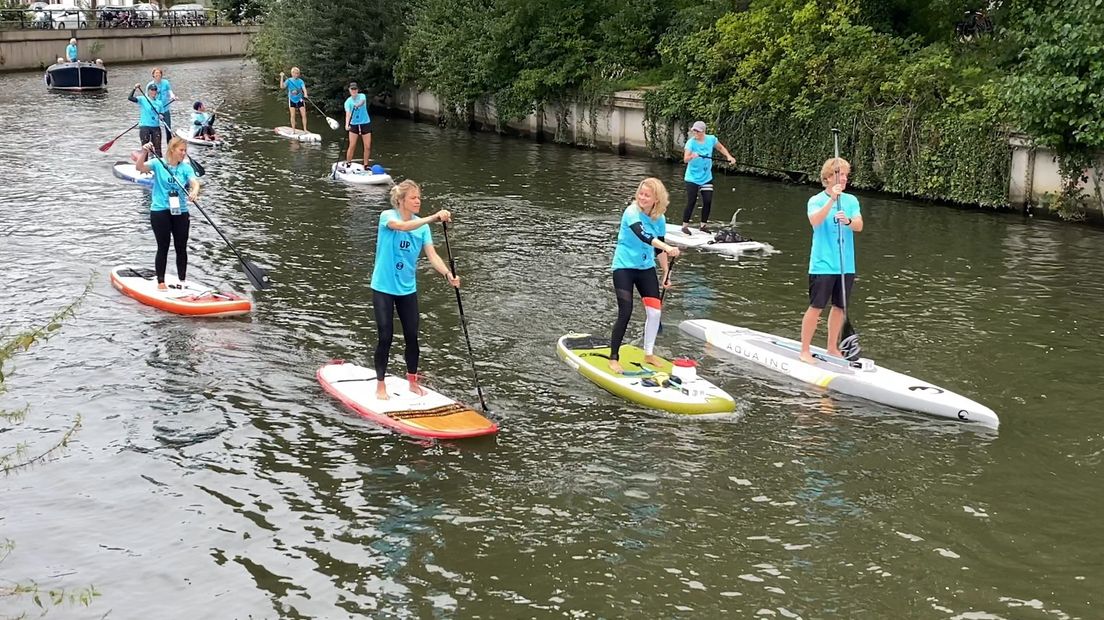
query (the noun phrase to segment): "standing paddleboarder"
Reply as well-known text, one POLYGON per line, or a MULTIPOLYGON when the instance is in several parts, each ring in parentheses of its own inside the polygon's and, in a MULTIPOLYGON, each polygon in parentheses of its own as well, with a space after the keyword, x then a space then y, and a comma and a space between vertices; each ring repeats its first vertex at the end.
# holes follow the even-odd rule
POLYGON ((186 160, 187 143, 181 138, 175 136, 169 141, 165 160, 156 159, 147 163, 148 153, 153 152, 153 145, 147 142, 136 164, 138 171, 145 173, 153 172, 153 181, 150 211, 150 220, 157 244, 155 260, 155 270, 159 290, 166 290, 165 277, 170 239, 175 249, 177 276, 183 288, 188 261, 187 244, 190 228, 190 219, 187 202, 195 202, 199 194, 200 184, 193 168, 186 160))
POLYGON ((344 103, 344 108, 346 112, 345 121, 345 127, 348 133, 349 143, 346 159, 346 166, 352 162, 358 137, 363 140, 363 166, 368 170, 369 166, 372 133, 371 122, 368 112, 367 96, 360 92, 356 82, 350 82, 348 86, 349 96, 344 103))
POLYGON ((371 279, 374 312, 378 330, 378 341, 374 357, 374 364, 377 378, 376 397, 382 400, 388 399, 385 380, 394 329, 393 318, 397 309, 405 343, 405 358, 409 388, 414 394, 421 395, 425 393, 418 383, 417 373, 420 353, 418 341, 419 315, 417 295, 416 268, 419 255, 423 249, 433 268, 447 279, 450 285, 459 289, 460 279, 452 273, 435 250, 429 224, 436 222, 451 222, 450 212, 443 209, 428 217, 417 217, 421 207, 421 189, 413 180, 406 180, 391 188, 390 199, 393 208, 382 212, 379 220, 375 262, 371 279))
POLYGON ((812 240, 809 268, 809 306, 802 319, 800 360, 809 363, 816 363, 810 349, 824 307, 831 301, 828 323, 827 353, 832 356, 842 357, 839 347, 839 341, 845 318, 846 299, 850 299, 856 270, 855 261, 854 233, 863 231, 863 221, 858 199, 854 195, 845 193, 851 167, 847 160, 836 157, 824 161, 820 176, 825 190, 810 198, 807 205, 808 218, 812 228, 812 240))
POLYGON ((736 161, 714 135, 705 133, 707 128, 705 122, 699 120, 692 125, 691 134, 684 147, 684 161, 687 165, 684 177, 687 194, 687 201, 682 220, 682 232, 687 235, 691 234, 689 227, 696 205, 698 193, 702 198, 701 232, 708 232, 707 224, 711 208, 713 193, 713 184, 712 157, 715 149, 721 151, 731 165, 736 161))
POLYGON ((298 110, 302 121, 302 129, 305 134, 307 131, 307 111, 305 107, 305 100, 308 95, 304 82, 300 76, 300 69, 297 67, 291 67, 291 77, 285 79, 285 75, 282 71, 280 74, 280 87, 286 89, 289 108, 290 122, 290 126, 294 133, 296 129, 296 110, 298 110))
POLYGON ((646 178, 639 184, 634 200, 625 210, 622 216, 612 264, 612 274, 618 309, 618 314, 611 336, 609 368, 617 373, 625 372, 619 361, 620 348, 633 310, 633 287, 639 293, 645 306, 646 316, 643 347, 646 363, 653 364, 661 363, 653 354, 661 318, 660 280, 665 288, 670 286, 668 275, 670 266, 669 259, 679 256, 679 249, 665 243, 666 224, 665 213, 669 203, 669 195, 663 183, 657 178, 646 178), (658 278, 656 270, 657 256, 663 272, 658 278))
POLYGON ((140 140, 143 145, 151 144, 153 151, 159 158, 162 154, 161 146, 162 142, 161 121, 163 117, 163 110, 159 102, 157 85, 152 82, 147 87, 147 92, 146 96, 141 95, 141 84, 136 84, 127 99, 139 105, 140 111, 139 124, 139 134, 140 140))
POLYGON ((178 99, 173 92, 170 85, 169 80, 163 77, 163 70, 159 67, 152 70, 152 79, 149 84, 157 86, 158 96, 156 100, 160 106, 163 121, 170 130, 171 137, 171 113, 170 104, 178 99))

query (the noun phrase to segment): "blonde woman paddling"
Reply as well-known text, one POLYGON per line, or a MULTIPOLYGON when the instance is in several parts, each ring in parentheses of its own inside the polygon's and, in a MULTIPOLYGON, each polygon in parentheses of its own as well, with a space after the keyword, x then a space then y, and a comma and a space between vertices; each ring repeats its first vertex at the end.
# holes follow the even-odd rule
POLYGON ((420 352, 418 342, 419 316, 417 296, 416 267, 422 249, 435 270, 446 278, 453 287, 459 288, 460 280, 448 268, 435 249, 429 225, 435 222, 451 222, 450 212, 443 209, 428 217, 419 217, 421 206, 421 191, 419 186, 411 180, 406 180, 391 188, 390 199, 393 208, 382 213, 379 220, 375 262, 371 280, 374 312, 378 330, 378 340, 374 360, 377 381, 376 398, 388 400, 385 379, 394 330, 393 319, 397 311, 402 328, 405 345, 405 358, 409 390, 419 396, 426 392, 418 384, 417 374, 420 352))
POLYGON ((666 222, 665 213, 669 203, 669 195, 661 181, 655 178, 647 178, 639 184, 634 200, 626 209, 622 217, 612 264, 614 285, 618 308, 618 316, 613 329, 610 348, 610 369, 618 373, 625 372, 619 361, 619 350, 633 310, 633 287, 641 295, 646 311, 644 338, 645 362, 653 365, 661 362, 653 353, 661 317, 660 280, 665 288, 670 286, 668 275, 670 266, 669 259, 679 256, 679 249, 665 243, 666 222), (657 260, 662 269, 662 277, 657 276, 656 266, 657 260))

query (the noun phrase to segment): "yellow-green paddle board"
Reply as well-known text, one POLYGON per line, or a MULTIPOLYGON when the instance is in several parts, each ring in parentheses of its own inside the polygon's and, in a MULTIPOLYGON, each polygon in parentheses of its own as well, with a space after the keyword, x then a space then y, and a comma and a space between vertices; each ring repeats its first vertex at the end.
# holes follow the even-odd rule
POLYGON ((572 333, 560 337, 557 346, 557 354, 573 368, 599 386, 616 395, 639 404, 673 413, 697 415, 733 412, 736 407, 733 398, 715 385, 700 377, 681 382, 676 377, 672 378, 672 363, 664 359, 656 366, 644 363, 644 351, 636 346, 622 345, 619 358, 626 374, 615 374, 609 367, 610 350, 608 338, 572 333))

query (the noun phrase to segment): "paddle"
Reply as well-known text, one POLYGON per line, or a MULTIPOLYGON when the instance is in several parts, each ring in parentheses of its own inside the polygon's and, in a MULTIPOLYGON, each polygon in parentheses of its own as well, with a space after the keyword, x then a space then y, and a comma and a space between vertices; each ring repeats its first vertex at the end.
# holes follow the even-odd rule
MULTIPOLYGON (((732 165, 769 171, 783 174, 787 176, 791 182, 799 184, 805 183, 808 175, 804 172, 780 169, 756 165, 740 162, 736 162, 732 165)), ((703 156, 699 155, 700 158, 726 162, 727 164, 727 160, 720 159, 709 156, 703 156)))
MULTIPOLYGON (((238 258, 247 278, 252 286, 260 291, 269 288, 272 283, 266 270, 246 259, 243 256, 208 215, 198 202, 193 200, 192 204, 198 209, 201 214, 238 258)), ((168 175, 186 196, 188 190, 173 173, 168 175)), ((168 170, 166 162, 159 156, 151 152, 154 157, 168 170)))
MULTIPOLYGON (((463 310, 460 290, 458 287, 454 287, 459 313, 466 341, 476 387, 482 408, 484 413, 489 413, 481 388, 475 363, 474 354, 470 339, 465 315, 463 310)), ((442 221, 442 225, 449 262, 450 270, 455 277, 457 274, 454 258, 450 247, 448 235, 448 227, 446 222, 442 221)))
POLYGON ((326 115, 312 100, 305 96, 304 97, 325 119, 331 130, 336 130, 340 127, 338 121, 326 115))
MULTIPOLYGON (((189 154, 185 151, 185 155, 195 170, 196 174, 201 177, 205 175, 205 171, 204 167, 189 154)), ((164 121, 160 113, 157 113, 158 122, 162 128, 164 128, 168 136, 168 139, 171 140, 174 135, 172 130, 164 121)), ((150 105, 156 111, 156 107, 154 103, 149 98, 147 94, 143 90, 142 95, 143 97, 150 105)), ((172 103, 170 100, 170 105, 172 103)), ((206 217, 206 214, 203 215, 206 217)))
MULTIPOLYGON (((675 258, 668 257, 668 268, 664 280, 660 295, 660 301, 661 309, 668 288, 667 287, 670 283, 671 271, 672 273, 675 262, 675 258)), ((660 318, 660 322, 656 333, 662 333, 663 328, 662 317, 662 312, 660 318)))
POLYGON ((136 121, 136 123, 123 132, 116 136, 115 138, 99 147, 100 151, 105 153, 109 151, 113 146, 116 141, 140 125, 136 121))
MULTIPOLYGON (((857 334, 850 320, 847 308, 845 255, 842 228, 842 223, 837 219, 837 233, 840 258, 841 294, 842 307, 844 314, 844 324, 840 336, 839 348, 844 357, 851 361, 857 360, 861 352, 857 334)), ((839 151, 839 129, 833 127, 834 149, 836 168, 836 184, 840 184, 839 151)), ((836 211, 842 212, 842 201, 837 197, 836 211)))

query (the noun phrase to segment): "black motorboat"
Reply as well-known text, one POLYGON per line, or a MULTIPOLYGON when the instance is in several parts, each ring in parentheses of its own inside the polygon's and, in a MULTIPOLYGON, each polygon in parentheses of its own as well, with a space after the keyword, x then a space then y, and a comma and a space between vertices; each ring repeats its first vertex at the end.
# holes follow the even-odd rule
POLYGON ((74 62, 57 62, 46 69, 45 82, 48 90, 60 90, 78 92, 107 90, 107 75, 106 70, 101 61, 93 62, 78 61, 74 62))

